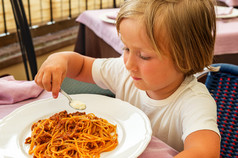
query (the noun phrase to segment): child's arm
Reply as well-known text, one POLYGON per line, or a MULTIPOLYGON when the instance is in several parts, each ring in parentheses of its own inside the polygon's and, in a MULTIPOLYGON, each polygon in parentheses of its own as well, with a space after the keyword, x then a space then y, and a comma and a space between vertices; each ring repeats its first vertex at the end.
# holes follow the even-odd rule
POLYGON ((91 72, 92 66, 94 59, 95 58, 86 57, 77 53, 71 52, 62 52, 58 53, 55 53, 49 56, 45 62, 43 63, 36 76, 35 77, 35 82, 41 87, 47 90, 48 91, 52 91, 53 97, 57 99, 61 85, 63 81, 66 76, 72 78, 83 81, 87 82, 94 83, 91 72))
POLYGON ((177 158, 219 158, 220 156, 220 138, 218 134, 210 130, 200 130, 192 133, 186 138, 184 147, 184 151, 180 152, 179 154, 174 157, 177 158))

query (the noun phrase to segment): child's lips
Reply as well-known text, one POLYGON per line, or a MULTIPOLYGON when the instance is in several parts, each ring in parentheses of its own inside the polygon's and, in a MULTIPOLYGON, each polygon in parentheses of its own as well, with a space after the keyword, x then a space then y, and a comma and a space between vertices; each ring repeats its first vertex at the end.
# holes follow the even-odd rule
POLYGON ((141 80, 141 78, 135 77, 132 76, 133 80, 141 80))

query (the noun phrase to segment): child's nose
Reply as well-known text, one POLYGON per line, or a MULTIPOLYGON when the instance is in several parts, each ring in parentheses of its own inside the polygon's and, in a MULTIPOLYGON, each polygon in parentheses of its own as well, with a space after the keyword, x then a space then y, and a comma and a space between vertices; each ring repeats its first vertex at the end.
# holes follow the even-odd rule
POLYGON ((136 71, 137 67, 136 64, 137 66, 136 61, 136 59, 134 55, 132 53, 128 53, 130 54, 124 55, 124 59, 125 65, 127 70, 132 71, 136 71))

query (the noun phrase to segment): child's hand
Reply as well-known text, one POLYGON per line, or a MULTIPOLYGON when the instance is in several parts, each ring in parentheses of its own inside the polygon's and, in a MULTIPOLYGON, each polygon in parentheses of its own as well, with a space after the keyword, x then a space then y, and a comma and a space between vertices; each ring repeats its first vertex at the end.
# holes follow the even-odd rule
POLYGON ((66 75, 67 69, 68 64, 67 57, 64 56, 64 54, 56 53, 54 54, 49 56, 45 62, 43 63, 36 76, 35 75, 35 80, 36 84, 48 91, 51 91, 54 98, 57 98, 62 83, 66 75))

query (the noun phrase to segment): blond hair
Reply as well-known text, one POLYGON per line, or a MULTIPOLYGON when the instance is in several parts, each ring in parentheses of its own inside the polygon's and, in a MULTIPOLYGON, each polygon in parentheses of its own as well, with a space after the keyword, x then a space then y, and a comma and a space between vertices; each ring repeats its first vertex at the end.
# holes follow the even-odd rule
POLYGON ((142 20, 144 22, 147 34, 154 48, 159 55, 164 54, 161 48, 161 44, 167 45, 165 46, 169 51, 171 57, 178 69, 186 75, 194 74, 202 71, 205 67, 209 67, 212 63, 216 32, 216 20, 214 8, 214 4, 213 0, 127 0, 122 6, 117 17, 116 27, 119 34, 120 31, 120 25, 121 21, 125 18, 134 18, 142 20), (161 39, 162 36, 166 39, 161 39))

